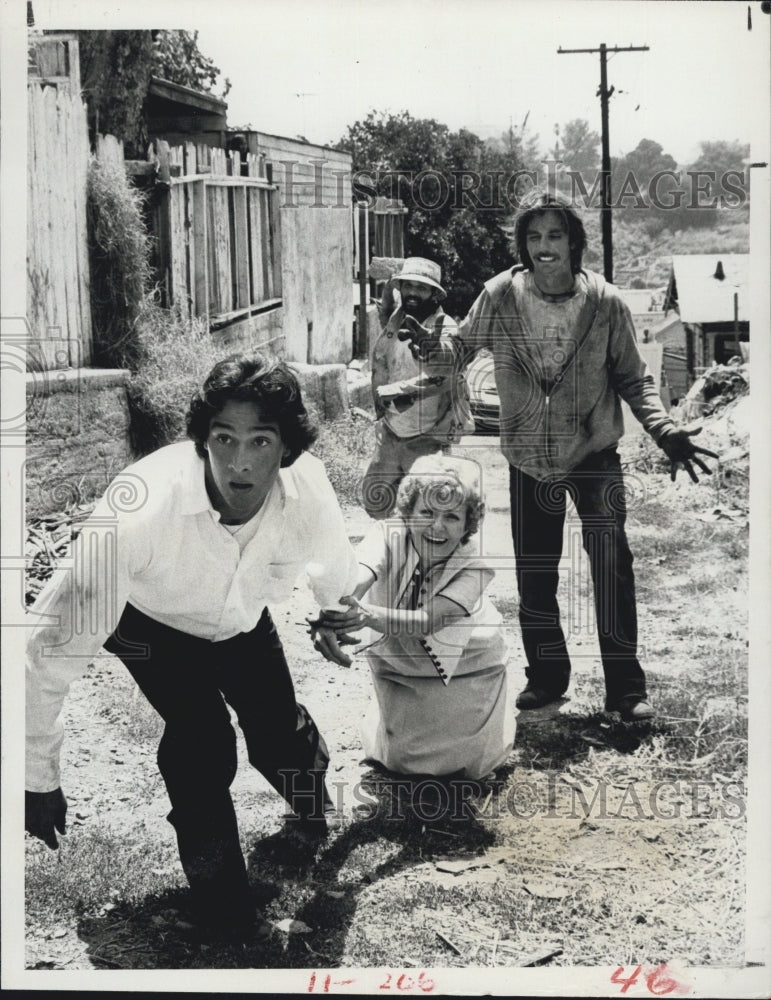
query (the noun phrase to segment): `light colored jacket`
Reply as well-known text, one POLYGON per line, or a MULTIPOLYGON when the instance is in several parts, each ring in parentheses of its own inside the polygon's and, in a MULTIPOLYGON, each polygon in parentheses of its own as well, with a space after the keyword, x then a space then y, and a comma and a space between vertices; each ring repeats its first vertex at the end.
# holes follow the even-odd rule
MULTIPOLYGON (((624 433, 621 399, 626 401, 637 418, 656 441, 675 426, 665 411, 652 376, 638 350, 631 313, 614 286, 592 271, 583 271, 587 292, 572 347, 552 386, 542 385, 533 335, 524 321, 523 297, 528 294, 525 272, 516 266, 489 280, 459 328, 464 364, 483 347, 492 351, 501 410, 501 448, 509 463, 540 480, 568 472, 590 455, 615 445, 624 433)), ((457 349, 448 341, 444 344, 445 354, 457 349)))
MULTIPOLYGON (((398 340, 398 332, 406 315, 400 304, 391 314, 382 333, 373 346, 371 363, 373 391, 376 411, 397 437, 414 437, 424 435, 451 442, 464 433, 473 432, 474 424, 471 415, 464 372, 454 363, 453 351, 447 358, 435 357, 424 361, 414 358, 407 343, 398 340), (378 393, 378 389, 389 393, 391 401, 384 400, 378 393), (401 403, 398 408, 393 399, 401 403)), ((423 323, 440 337, 452 339, 457 335, 457 324, 439 308, 423 323)))

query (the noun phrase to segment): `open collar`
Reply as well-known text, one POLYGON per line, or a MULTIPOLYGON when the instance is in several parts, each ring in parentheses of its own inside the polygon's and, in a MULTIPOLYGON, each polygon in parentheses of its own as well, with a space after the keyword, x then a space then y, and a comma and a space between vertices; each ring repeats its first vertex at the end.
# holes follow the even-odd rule
POLYGON ((207 491, 205 481, 205 459, 195 451, 195 447, 191 441, 190 461, 184 469, 181 486, 181 494, 178 510, 181 515, 195 515, 208 510, 216 514, 207 491))

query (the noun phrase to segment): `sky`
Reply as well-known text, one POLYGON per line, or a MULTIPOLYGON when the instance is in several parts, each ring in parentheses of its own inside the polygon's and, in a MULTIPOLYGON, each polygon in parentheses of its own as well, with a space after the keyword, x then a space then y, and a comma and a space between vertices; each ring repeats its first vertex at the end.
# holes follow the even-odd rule
POLYGON ((600 132, 598 54, 559 55, 556 49, 648 45, 650 51, 618 53, 608 58, 608 82, 616 88, 609 107, 611 155, 627 153, 643 138, 654 139, 683 166, 697 158, 700 140, 751 140, 753 133, 768 137, 768 58, 770 18, 758 3, 685 0, 420 0, 229 0, 160 0, 121 5, 85 0, 33 0, 38 25, 61 27, 176 27, 199 31, 199 46, 233 83, 228 97, 228 123, 331 145, 372 109, 437 119, 454 130, 465 127, 484 138, 520 128, 527 115, 528 130, 539 135, 543 149, 553 145, 555 124, 583 117, 600 132), (747 8, 752 7, 753 31, 747 29, 747 8))

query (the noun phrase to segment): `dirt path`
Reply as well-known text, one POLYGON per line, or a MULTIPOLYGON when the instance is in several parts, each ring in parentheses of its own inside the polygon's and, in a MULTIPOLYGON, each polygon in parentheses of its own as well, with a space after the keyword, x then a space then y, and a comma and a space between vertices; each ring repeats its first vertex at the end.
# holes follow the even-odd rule
MULTIPOLYGON (((579 544, 567 544, 563 564, 565 626, 575 670, 569 698, 556 712, 520 714, 512 769, 507 776, 505 807, 483 821, 478 839, 418 830, 403 837, 394 827, 356 824, 363 769, 359 728, 370 694, 368 667, 360 656, 349 670, 328 663, 315 653, 300 623, 314 606, 302 587, 274 614, 301 701, 308 706, 325 735, 331 752, 330 783, 351 824, 308 872, 289 872, 261 861, 253 845, 279 829, 284 805, 249 766, 239 740, 240 765, 233 792, 254 879, 273 878, 282 888, 266 912, 273 919, 299 918, 315 931, 302 941, 291 936, 265 954, 236 959, 181 945, 172 933, 182 878, 166 813, 168 807, 154 758, 158 727, 121 664, 106 654, 70 691, 62 778, 70 804, 70 834, 58 858, 36 843, 27 845, 32 894, 55 876, 72 892, 73 902, 49 920, 37 910, 28 920, 27 961, 31 968, 198 967, 232 963, 299 966, 520 964, 524 956, 556 940, 559 964, 608 964, 679 957, 694 964, 741 962, 743 813, 701 816, 693 811, 692 778, 709 777, 715 795, 714 773, 701 767, 698 741, 689 761, 673 764, 656 733, 639 736, 601 714, 603 692, 588 583, 579 544), (104 883, 85 891, 78 865, 109 841, 132 844, 131 862, 105 863, 104 883), (650 815, 651 788, 665 776, 678 787, 665 799, 673 819, 650 815), (607 815, 566 808, 596 795, 599 781, 607 798, 607 815), (442 871, 441 861, 481 858, 481 862, 442 871), (457 956, 437 937, 436 928, 459 944, 457 956), (700 879, 706 871, 712 887, 706 896, 700 879), (630 782, 641 805, 629 800, 630 782)), ((641 641, 654 676, 660 668, 667 692, 686 682, 697 655, 694 642, 676 645, 704 619, 687 588, 690 580, 706 578, 712 562, 706 553, 702 566, 689 566, 678 589, 676 559, 672 558, 672 589, 665 595, 641 591, 641 641)), ((464 439, 461 451, 482 465, 487 505, 481 544, 497 572, 490 592, 509 625, 511 698, 523 682, 523 659, 515 625, 515 588, 509 530, 507 468, 493 439, 464 439)), ((356 541, 369 521, 359 510, 348 510, 349 535, 356 541)), ((740 614, 744 597, 740 586, 724 598, 740 614)), ((648 501, 666 487, 647 477, 648 501)), ((647 528, 630 523, 630 531, 648 546, 647 528)), ((740 621, 730 648, 744 647, 740 621)), ((570 522, 568 540, 579 529, 570 522)))

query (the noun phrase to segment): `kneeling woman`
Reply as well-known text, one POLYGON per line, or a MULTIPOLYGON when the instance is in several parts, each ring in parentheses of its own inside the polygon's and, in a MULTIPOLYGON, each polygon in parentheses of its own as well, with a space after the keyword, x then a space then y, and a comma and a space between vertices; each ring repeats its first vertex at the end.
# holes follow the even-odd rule
POLYGON ((366 719, 363 733, 365 754, 392 771, 406 774, 482 778, 504 763, 513 746, 515 720, 507 695, 506 648, 500 626, 501 616, 484 592, 495 574, 479 558, 476 534, 484 510, 477 464, 468 460, 435 455, 418 459, 400 485, 396 502, 400 517, 377 523, 356 550, 361 569, 355 593, 342 601, 352 609, 342 617, 348 630, 365 626, 381 634, 366 650, 376 694, 366 719))

